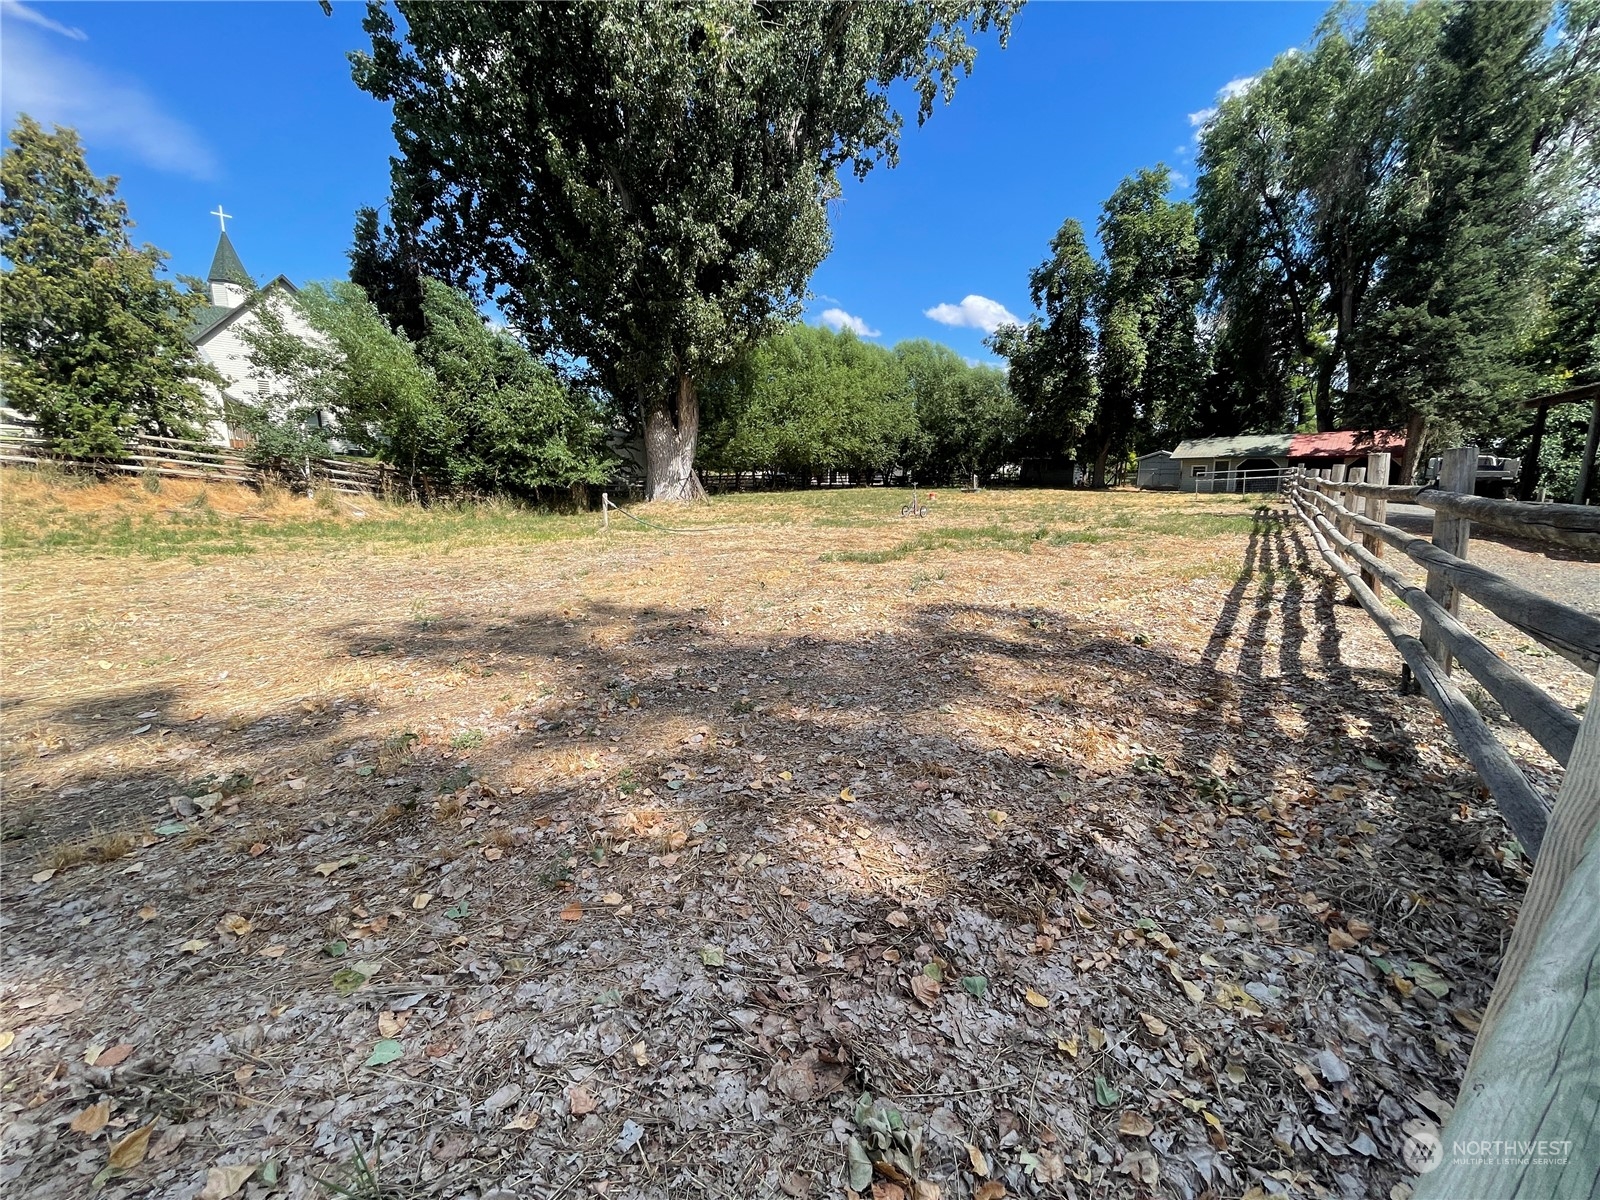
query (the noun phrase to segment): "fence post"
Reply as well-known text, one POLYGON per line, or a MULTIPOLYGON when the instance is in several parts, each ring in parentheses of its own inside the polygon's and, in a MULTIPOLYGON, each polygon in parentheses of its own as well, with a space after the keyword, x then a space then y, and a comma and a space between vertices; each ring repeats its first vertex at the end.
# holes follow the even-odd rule
POLYGON ((602 492, 602 526, 603 530, 609 530, 609 497, 607 492, 602 492))
MULTIPOLYGON (((1365 498, 1358 493, 1347 492, 1344 501, 1344 507, 1355 515, 1365 516, 1365 498)), ((1347 470, 1346 482, 1350 484, 1365 483, 1365 467, 1352 467, 1347 470)), ((1356 533, 1353 521, 1345 520, 1342 531, 1345 537, 1354 539, 1356 533)))
MULTIPOLYGON (((1442 456, 1438 484, 1442 492, 1473 495, 1478 452, 1475 445, 1446 450, 1442 456)), ((1459 558, 1467 558, 1470 533, 1470 521, 1434 511, 1432 544, 1459 558)), ((1427 575, 1426 592, 1453 616, 1459 612, 1460 598, 1456 588, 1437 572, 1430 570, 1427 575)), ((1422 630, 1423 645, 1447 675, 1451 671, 1452 658, 1442 637, 1425 620, 1422 630)))
POLYGON ((1448 1153, 1438 1170, 1418 1180, 1417 1200, 1449 1200, 1464 1195, 1593 1195, 1593 1171, 1598 1141, 1593 1113, 1593 1082, 1600 1067, 1600 1043, 1592 979, 1600 942, 1593 915, 1600 902, 1600 716, 1600 686, 1597 682, 1571 756, 1551 821, 1474 1045, 1454 1111, 1438 1137, 1447 1153, 1458 1143, 1495 1137, 1513 1146, 1547 1144, 1564 1148, 1566 1163, 1548 1165, 1512 1155, 1486 1165, 1448 1153))
MULTIPOLYGON (((1332 499, 1342 507, 1347 507, 1348 496, 1343 487, 1346 477, 1347 466, 1341 463, 1331 467, 1327 476, 1332 487, 1332 499)), ((1341 535, 1348 537, 1350 533, 1350 525, 1346 517, 1339 515, 1336 519, 1336 526, 1341 535)))
MULTIPOLYGON (((1369 483, 1388 484, 1390 472, 1390 454, 1386 452, 1375 452, 1368 455, 1365 480, 1369 483)), ((1386 523, 1387 511, 1387 499, 1380 497, 1368 497, 1363 512, 1366 517, 1379 523, 1386 523)), ((1382 556, 1383 542, 1376 534, 1365 533, 1362 540, 1365 549, 1377 558, 1382 556)), ((1363 569, 1362 578, 1375 594, 1381 596, 1381 586, 1375 574, 1363 569)))
POLYGON ((1333 486, 1331 497, 1337 503, 1343 503, 1343 494, 1341 485, 1345 478, 1346 468, 1344 464, 1337 464, 1318 473, 1333 486))

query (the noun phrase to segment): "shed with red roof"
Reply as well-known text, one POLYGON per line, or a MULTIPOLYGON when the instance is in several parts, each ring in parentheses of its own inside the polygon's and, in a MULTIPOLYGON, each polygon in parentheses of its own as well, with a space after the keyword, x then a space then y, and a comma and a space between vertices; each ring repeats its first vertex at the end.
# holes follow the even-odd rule
POLYGON ((1391 482, 1398 478, 1406 444, 1404 430, 1344 430, 1307 434, 1297 434, 1291 438, 1288 457, 1291 465, 1319 469, 1341 464, 1348 466, 1364 466, 1368 453, 1387 452, 1391 455, 1391 482))

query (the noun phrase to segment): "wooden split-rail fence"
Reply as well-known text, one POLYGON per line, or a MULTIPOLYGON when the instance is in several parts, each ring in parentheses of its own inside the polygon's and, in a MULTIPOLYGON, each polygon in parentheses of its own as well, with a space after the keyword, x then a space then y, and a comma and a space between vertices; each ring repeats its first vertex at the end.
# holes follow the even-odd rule
MULTIPOLYGON (((283 480, 253 463, 240 450, 192 440, 168 438, 141 433, 126 439, 122 456, 85 460, 62 454, 33 424, 0 423, 0 464, 20 466, 54 466, 66 469, 233 483, 258 487, 265 482, 283 480)), ((338 457, 308 459, 299 482, 305 485, 353 495, 387 495, 398 486, 398 475, 391 466, 370 460, 338 457)))
MULTIPOLYGON (((1458 609, 1463 595, 1592 675, 1600 668, 1600 617, 1545 596, 1470 561, 1471 529, 1477 523, 1538 544, 1600 555, 1600 508, 1493 500, 1472 495, 1478 449, 1466 447, 1445 452, 1436 487, 1391 487, 1389 454, 1371 454, 1364 468, 1300 471, 1285 485, 1284 493, 1326 561, 1400 652, 1408 673, 1436 706, 1535 865, 1453 1114, 1432 1142, 1416 1140, 1417 1200, 1455 1200, 1460 1197, 1600 1196, 1600 1145, 1595 1088, 1600 1072, 1600 721, 1600 681, 1594 685, 1583 719, 1499 657, 1461 622, 1458 609), (1456 662, 1566 770, 1553 807, 1533 785, 1452 677, 1456 662), (1388 523, 1387 505, 1398 501, 1433 510, 1432 539, 1412 535, 1388 523), (1385 587, 1420 617, 1419 633, 1412 633, 1380 596, 1385 587), (1384 549, 1393 548, 1426 570, 1422 586, 1398 571, 1384 549)), ((1600 568, 1595 566, 1593 597, 1600 601, 1600 568)))

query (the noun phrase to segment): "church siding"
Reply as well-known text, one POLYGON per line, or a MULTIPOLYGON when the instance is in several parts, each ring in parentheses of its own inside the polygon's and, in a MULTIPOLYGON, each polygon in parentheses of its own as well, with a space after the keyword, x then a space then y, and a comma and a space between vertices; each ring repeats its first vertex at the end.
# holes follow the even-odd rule
MULTIPOLYGON (((260 320, 255 311, 246 311, 199 340, 197 350, 228 382, 227 395, 238 401, 251 404, 271 386, 271 381, 254 368, 250 360, 250 348, 244 336, 246 331, 259 326, 260 320)), ((306 340, 315 340, 318 336, 287 300, 286 290, 269 284, 270 293, 256 303, 271 303, 281 315, 287 332, 306 340)), ((208 430, 211 439, 225 445, 232 441, 232 435, 223 418, 222 394, 208 387, 216 416, 208 430)))

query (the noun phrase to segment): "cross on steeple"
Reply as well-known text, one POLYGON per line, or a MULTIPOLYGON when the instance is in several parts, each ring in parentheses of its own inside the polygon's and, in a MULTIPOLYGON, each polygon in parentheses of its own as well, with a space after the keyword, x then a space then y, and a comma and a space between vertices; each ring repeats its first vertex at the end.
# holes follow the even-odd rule
POLYGON ((220 203, 218 209, 213 211, 209 215, 217 216, 223 232, 225 233, 226 229, 226 219, 231 218, 232 214, 225 214, 220 203))

